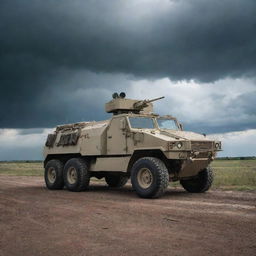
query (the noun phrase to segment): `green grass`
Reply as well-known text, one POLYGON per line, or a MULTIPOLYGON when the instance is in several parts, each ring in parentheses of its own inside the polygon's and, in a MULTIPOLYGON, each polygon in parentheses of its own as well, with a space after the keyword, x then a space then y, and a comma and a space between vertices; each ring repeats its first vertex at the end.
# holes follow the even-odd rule
MULTIPOLYGON (((215 178, 214 181, 213 188, 225 189, 230 190, 234 190, 249 191, 256 190, 256 160, 215 160, 211 165, 214 169, 215 178)), ((40 162, 0 162, 0 175, 7 175, 30 176, 43 176, 44 171, 43 168, 43 164, 40 162)), ((180 187, 179 182, 176 182, 171 184, 172 187, 180 187)))
POLYGON ((0 162, 0 175, 9 175, 28 176, 41 176, 44 174, 43 163, 41 162, 0 162))
POLYGON ((211 164, 214 170, 215 177, 213 187, 218 188, 228 189, 243 190, 256 190, 256 160, 217 160, 211 164))

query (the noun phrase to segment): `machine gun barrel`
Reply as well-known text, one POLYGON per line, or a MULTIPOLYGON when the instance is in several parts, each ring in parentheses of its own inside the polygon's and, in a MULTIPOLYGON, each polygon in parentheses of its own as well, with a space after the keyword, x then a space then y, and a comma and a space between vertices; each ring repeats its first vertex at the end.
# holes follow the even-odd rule
POLYGON ((149 105, 147 104, 164 98, 164 96, 161 97, 156 98, 149 100, 147 100, 139 101, 134 104, 134 108, 141 110, 144 108, 145 108, 149 105))
POLYGON ((162 99, 166 97, 163 96, 161 97, 155 98, 150 100, 146 100, 143 102, 148 103, 152 102, 162 99))

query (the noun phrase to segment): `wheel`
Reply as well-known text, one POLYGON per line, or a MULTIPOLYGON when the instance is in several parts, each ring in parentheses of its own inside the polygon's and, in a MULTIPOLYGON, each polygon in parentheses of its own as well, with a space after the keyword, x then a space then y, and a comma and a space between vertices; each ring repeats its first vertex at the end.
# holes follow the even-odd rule
POLYGON ((213 171, 211 167, 206 167, 208 168, 203 169, 198 175, 190 179, 186 180, 181 180, 180 183, 186 191, 193 193, 202 193, 207 191, 211 187, 213 180, 214 176, 213 175, 213 171))
POLYGON ((108 187, 113 187, 118 188, 123 187, 127 182, 129 178, 129 177, 122 175, 108 174, 105 178, 106 183, 110 186, 108 187))
POLYGON ((48 161, 45 167, 45 171, 44 176, 46 185, 48 189, 54 190, 61 189, 64 187, 63 174, 63 164, 60 160, 56 159, 51 159, 53 160, 48 161))
POLYGON ((67 189, 71 191, 79 192, 87 189, 89 185, 90 179, 90 174, 87 163, 81 158, 73 158, 69 160, 68 160, 64 167, 64 183, 67 189))
POLYGON ((133 188, 140 197, 147 198, 157 198, 163 195, 168 187, 169 181, 169 176, 168 171, 164 163, 160 159, 152 157, 145 157, 136 161, 132 168, 131 173, 131 180, 133 188))

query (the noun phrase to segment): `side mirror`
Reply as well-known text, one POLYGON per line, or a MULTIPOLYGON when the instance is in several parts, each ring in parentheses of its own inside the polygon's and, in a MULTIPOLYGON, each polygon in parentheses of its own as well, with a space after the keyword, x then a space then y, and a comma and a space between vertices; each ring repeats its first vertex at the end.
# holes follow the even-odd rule
POLYGON ((125 119, 121 119, 120 122, 120 128, 121 130, 125 130, 126 128, 126 124, 125 119))
POLYGON ((183 130, 184 129, 182 124, 180 123, 179 122, 179 127, 182 132, 183 130))

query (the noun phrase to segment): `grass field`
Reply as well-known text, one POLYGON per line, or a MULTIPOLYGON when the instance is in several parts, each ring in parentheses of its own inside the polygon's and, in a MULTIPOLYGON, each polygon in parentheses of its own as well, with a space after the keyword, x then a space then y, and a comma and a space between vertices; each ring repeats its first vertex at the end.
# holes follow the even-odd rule
POLYGON ((221 188, 233 189, 238 190, 256 190, 256 160, 215 160, 212 164, 215 174, 214 187, 221 188))
POLYGON ((8 175, 27 176, 43 176, 44 173, 43 164, 42 162, 0 162, 0 175, 8 175))
MULTIPOLYGON (((231 190, 256 190, 256 160, 217 160, 212 163, 212 167, 214 168, 215 178, 214 182, 213 187, 216 188, 231 190)), ((42 162, 0 162, 0 175, 7 175, 30 176, 43 176, 44 172, 42 162)), ((179 182, 171 185, 173 186, 179 186, 179 182)))

